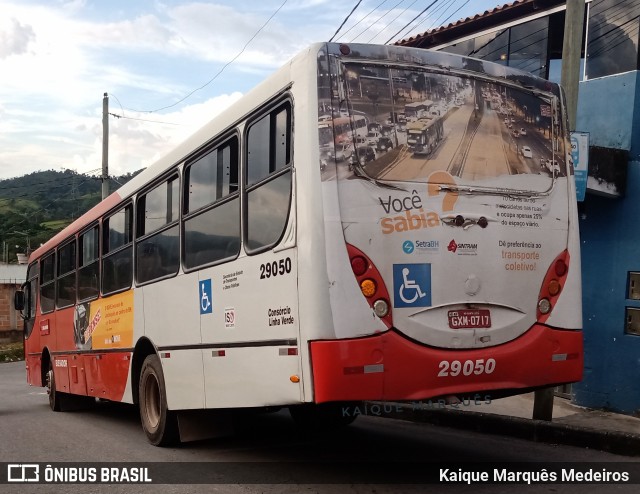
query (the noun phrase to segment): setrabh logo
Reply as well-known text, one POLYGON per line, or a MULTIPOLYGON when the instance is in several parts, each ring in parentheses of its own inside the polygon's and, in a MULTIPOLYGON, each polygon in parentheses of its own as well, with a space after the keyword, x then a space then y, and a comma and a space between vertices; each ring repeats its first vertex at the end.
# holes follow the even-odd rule
POLYGON ((423 255, 424 254, 437 253, 439 250, 439 240, 405 240, 402 244, 402 249, 405 254, 423 255))

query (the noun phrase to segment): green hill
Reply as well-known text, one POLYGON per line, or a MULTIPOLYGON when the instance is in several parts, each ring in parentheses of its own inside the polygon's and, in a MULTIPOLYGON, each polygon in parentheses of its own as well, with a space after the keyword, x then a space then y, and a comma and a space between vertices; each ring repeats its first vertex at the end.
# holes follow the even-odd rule
MULTIPOLYGON (((71 170, 58 171, 48 170, 0 181, 0 260, 16 263, 16 252, 25 253, 28 246, 33 250, 98 203, 101 198, 101 182, 98 177, 80 174, 71 170)), ((112 192, 135 176, 138 172, 110 179, 110 191, 112 192)))

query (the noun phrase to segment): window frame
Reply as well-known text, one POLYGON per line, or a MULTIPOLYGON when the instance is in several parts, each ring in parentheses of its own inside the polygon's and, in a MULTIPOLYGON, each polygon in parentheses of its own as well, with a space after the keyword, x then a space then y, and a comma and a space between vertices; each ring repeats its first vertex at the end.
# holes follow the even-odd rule
MULTIPOLYGON (((245 252, 250 256, 259 254, 272 249, 280 243, 286 232, 290 220, 293 195, 294 147, 294 104, 293 97, 287 92, 264 106, 246 121, 243 132, 242 153, 243 160, 242 193, 242 242, 245 252), (249 213, 248 208, 249 194, 263 186, 279 178, 287 173, 291 174, 287 212, 280 235, 274 242, 255 249, 249 248, 249 213), (276 114, 284 108, 288 109, 287 117, 288 163, 284 167, 270 171, 267 175, 251 185, 248 184, 249 171, 248 146, 250 129, 258 122, 268 115, 276 114)), ((269 148, 269 161, 275 160, 276 150, 269 148)), ((270 146, 275 136, 275 129, 271 124, 270 133, 270 146)))
POLYGON ((133 251, 135 227, 135 208, 132 200, 127 200, 114 209, 110 211, 102 217, 101 221, 100 256, 100 271, 101 275, 100 284, 100 294, 105 297, 126 291, 132 288, 134 276, 134 260, 133 251), (105 260, 129 248, 131 248, 131 283, 127 286, 108 292, 104 290, 104 282, 105 278, 104 267, 105 260), (107 250, 105 245, 109 240, 109 230, 108 223, 111 218, 122 211, 126 211, 128 207, 131 208, 130 229, 130 241, 113 249, 107 250))
POLYGON ((25 294, 26 304, 23 312, 24 328, 24 337, 29 338, 32 333, 37 315, 37 309, 40 304, 37 302, 39 298, 39 285, 40 269, 39 260, 36 260, 29 264, 27 269, 26 282, 24 286, 27 290, 25 294), (29 274, 33 267, 35 274, 29 274))
POLYGON ((68 238, 57 247, 56 264, 56 270, 55 305, 55 309, 64 309, 75 305, 77 300, 77 276, 78 254, 78 245, 76 236, 74 235, 68 238), (74 295, 72 301, 62 306, 59 302, 60 281, 73 277, 73 287, 74 295), (73 268, 62 273, 60 264, 63 257, 61 254, 64 250, 73 245, 73 268))
POLYGON ((239 257, 242 251, 243 237, 242 214, 243 166, 242 159, 243 149, 243 142, 237 128, 224 134, 192 156, 184 163, 182 190, 183 201, 181 211, 180 231, 181 237, 181 267, 185 273, 196 271, 206 267, 218 265, 233 261, 239 257), (238 251, 235 255, 190 267, 186 267, 186 222, 222 206, 237 199, 239 203, 237 220, 238 224, 238 241, 240 245, 238 251), (235 191, 221 197, 192 211, 187 211, 188 205, 188 193, 190 170, 199 160, 211 153, 217 152, 234 140, 236 144, 237 186, 235 191))
POLYGON ((56 280, 56 269, 57 263, 56 254, 56 250, 53 249, 43 255, 40 259, 38 273, 40 281, 38 292, 39 293, 38 298, 40 302, 39 306, 41 314, 48 314, 53 313, 56 309, 56 290, 55 286, 56 280), (42 290, 50 286, 48 285, 53 285, 53 302, 52 309, 48 310, 43 310, 42 297, 42 290), (43 283, 44 278, 43 273, 45 266, 45 261, 50 257, 52 257, 53 267, 53 271, 51 279, 43 283))
MULTIPOLYGON (((150 184, 137 192, 134 207, 133 251, 133 282, 136 286, 143 286, 177 276, 180 271, 181 265, 182 250, 181 241, 181 233, 183 194, 183 185, 182 174, 177 166, 172 166, 170 170, 159 177, 150 184), (144 281, 138 281, 138 246, 146 241, 171 229, 177 226, 178 236, 178 263, 175 272, 171 273, 144 281), (139 234, 141 219, 140 214, 144 214, 144 209, 140 210, 140 205, 150 192, 163 185, 167 185, 173 180, 177 180, 178 202, 177 217, 150 232, 139 234)), ((171 207, 167 202, 167 208, 171 207)))
POLYGON ((102 250, 101 223, 96 221, 78 233, 77 252, 77 292, 76 290, 78 304, 97 299, 100 295, 102 286, 102 250), (97 279, 98 287, 95 296, 80 298, 80 271, 96 263, 98 264, 97 275, 97 279), (82 264, 82 253, 83 255, 82 239, 84 235, 92 231, 95 228, 97 228, 97 257, 92 261, 85 265, 82 264))

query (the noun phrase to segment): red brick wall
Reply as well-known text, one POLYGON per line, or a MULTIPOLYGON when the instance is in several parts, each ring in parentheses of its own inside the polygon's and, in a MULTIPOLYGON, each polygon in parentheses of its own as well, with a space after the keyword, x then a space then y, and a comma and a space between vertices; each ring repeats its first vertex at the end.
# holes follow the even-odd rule
POLYGON ((0 284, 0 332, 22 329, 22 320, 18 312, 13 307, 14 292, 20 288, 20 284, 0 284))

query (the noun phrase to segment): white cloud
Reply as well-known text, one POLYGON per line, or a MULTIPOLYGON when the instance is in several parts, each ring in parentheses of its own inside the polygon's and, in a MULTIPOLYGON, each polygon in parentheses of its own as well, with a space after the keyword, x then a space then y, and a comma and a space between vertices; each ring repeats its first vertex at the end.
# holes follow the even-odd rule
MULTIPOLYGON (((162 157, 222 111, 242 96, 239 92, 215 97, 202 103, 186 106, 174 112, 160 115, 125 112, 126 118, 119 119, 109 118, 109 166, 111 175, 119 175, 148 166, 162 157)), ((100 167, 102 158, 102 128, 101 122, 95 117, 76 124, 85 128, 93 134, 93 148, 85 153, 77 153, 74 158, 74 168, 80 171, 89 171, 100 167)))
POLYGON ((29 45, 35 38, 35 34, 33 29, 30 25, 22 24, 14 18, 11 18, 8 23, 6 21, 0 24, 0 59, 5 59, 12 55, 19 55, 27 52, 29 45))
MULTIPOLYGON (((86 171, 101 167, 101 98, 105 91, 112 95, 111 111, 122 113, 117 97, 125 108, 149 109, 171 105, 210 79, 239 52, 281 3, 250 0, 240 2, 228 0, 183 2, 157 0, 148 2, 66 0, 21 2, 0 0, 0 178, 60 166, 86 171)), ((352 7, 327 0, 290 0, 255 38, 240 57, 214 82, 178 106, 151 115, 125 110, 125 116, 183 124, 179 126, 111 118, 110 166, 114 174, 132 171, 148 165, 163 155, 239 96, 238 90, 245 91, 310 43, 329 38, 352 7)), ((357 9, 361 16, 380 2, 357 9)))

